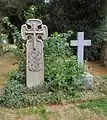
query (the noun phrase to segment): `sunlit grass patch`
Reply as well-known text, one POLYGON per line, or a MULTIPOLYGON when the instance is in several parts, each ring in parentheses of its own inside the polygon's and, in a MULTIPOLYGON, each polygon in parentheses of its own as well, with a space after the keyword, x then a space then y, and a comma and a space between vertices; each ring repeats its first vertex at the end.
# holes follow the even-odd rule
POLYGON ((107 114, 107 98, 104 99, 98 100, 97 100, 84 103, 80 104, 79 107, 83 109, 84 109, 88 108, 96 111, 100 111, 101 112, 102 111, 106 116, 107 114))
POLYGON ((107 75, 100 75, 100 76, 103 80, 107 81, 107 75))

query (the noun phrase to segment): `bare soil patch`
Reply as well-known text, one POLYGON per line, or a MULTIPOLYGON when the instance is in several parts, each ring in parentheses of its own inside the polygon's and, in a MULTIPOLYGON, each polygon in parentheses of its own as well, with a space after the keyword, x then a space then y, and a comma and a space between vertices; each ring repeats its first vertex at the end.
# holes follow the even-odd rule
POLYGON ((107 75, 107 67, 101 66, 100 64, 93 62, 88 62, 88 66, 89 70, 92 74, 96 76, 97 75, 107 75))
POLYGON ((5 54, 2 56, 0 56, 0 91, 3 89, 7 81, 7 76, 9 72, 9 71, 13 70, 17 68, 17 62, 14 57, 12 53, 7 53, 9 54, 5 54))

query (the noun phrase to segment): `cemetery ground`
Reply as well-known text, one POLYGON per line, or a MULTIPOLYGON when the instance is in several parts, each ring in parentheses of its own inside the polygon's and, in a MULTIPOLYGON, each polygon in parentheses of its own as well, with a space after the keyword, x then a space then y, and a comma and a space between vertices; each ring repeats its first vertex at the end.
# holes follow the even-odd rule
MULTIPOLYGON (((85 97, 84 95, 83 99, 76 101, 72 101, 71 103, 67 103, 64 101, 62 101, 62 103, 58 105, 43 105, 35 106, 27 108, 17 109, 7 109, 9 108, 0 107, 0 120, 107 120, 107 96, 106 98, 107 91, 106 87, 107 77, 107 68, 101 67, 100 65, 93 63, 88 63, 88 65, 91 73, 92 72, 95 76, 99 77, 95 80, 94 87, 96 89, 90 92, 85 92, 85 97), (102 93, 104 94, 100 94, 97 90, 97 86, 103 83, 104 85, 100 86, 103 88, 101 88, 103 92, 102 93), (103 82, 100 81, 104 80, 103 81, 103 82)), ((2 56, 0 56, 0 94, 2 94, 2 90, 6 83, 6 79, 9 71, 17 68, 17 62, 14 57, 13 54, 5 54, 2 56)))

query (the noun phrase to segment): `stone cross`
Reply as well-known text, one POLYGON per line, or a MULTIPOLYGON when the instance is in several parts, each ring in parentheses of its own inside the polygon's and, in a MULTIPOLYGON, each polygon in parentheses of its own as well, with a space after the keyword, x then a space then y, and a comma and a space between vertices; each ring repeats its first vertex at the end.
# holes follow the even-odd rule
POLYGON ((48 35, 48 29, 46 25, 43 25, 41 20, 37 19, 30 19, 28 20, 27 20, 26 24, 22 25, 21 30, 21 34, 23 39, 26 40, 27 40, 26 49, 27 52, 26 53, 27 60, 26 61, 26 75, 27 83, 27 87, 31 88, 32 87, 36 87, 34 86, 38 85, 44 81, 44 64, 43 47, 43 40, 47 39, 48 35))
POLYGON ((78 65, 79 65, 83 66, 84 62, 84 46, 91 46, 91 40, 84 40, 84 32, 78 32, 77 39, 78 40, 73 41, 75 40, 71 40, 70 42, 70 46, 78 46, 77 56, 78 58, 78 65))

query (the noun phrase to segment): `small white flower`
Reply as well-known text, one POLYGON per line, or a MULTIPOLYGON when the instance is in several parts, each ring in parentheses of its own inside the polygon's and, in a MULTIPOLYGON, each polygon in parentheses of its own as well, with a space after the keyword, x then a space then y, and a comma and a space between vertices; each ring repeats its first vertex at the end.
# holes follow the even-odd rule
POLYGON ((31 10, 34 11, 34 8, 32 6, 31 10))
POLYGON ((47 4, 48 2, 49 4, 49 0, 48 0, 43 1, 47 4))

